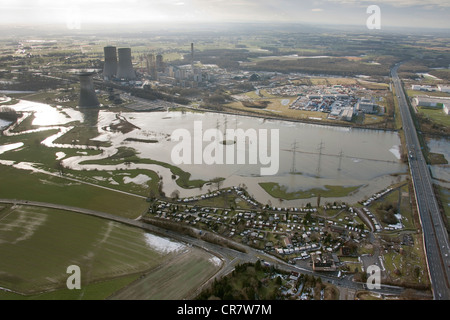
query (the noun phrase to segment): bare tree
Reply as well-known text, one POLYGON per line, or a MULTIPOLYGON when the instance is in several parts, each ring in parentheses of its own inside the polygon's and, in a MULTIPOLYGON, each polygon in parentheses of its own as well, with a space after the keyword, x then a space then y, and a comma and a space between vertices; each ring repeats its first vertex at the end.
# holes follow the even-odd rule
POLYGON ((212 178, 211 183, 214 183, 217 187, 218 192, 220 188, 220 187, 222 184, 224 179, 220 177, 217 177, 213 179, 212 178))
POLYGON ((174 190, 171 194, 171 198, 174 200, 175 200, 179 199, 180 193, 178 190, 174 190))

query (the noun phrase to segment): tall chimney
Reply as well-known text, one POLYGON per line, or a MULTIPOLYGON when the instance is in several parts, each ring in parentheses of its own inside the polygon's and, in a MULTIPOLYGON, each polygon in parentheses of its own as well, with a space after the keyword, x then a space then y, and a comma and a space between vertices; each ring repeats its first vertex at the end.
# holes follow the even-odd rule
POLYGON ((79 108, 96 108, 100 106, 100 104, 95 92, 92 77, 93 73, 89 72, 79 73, 80 85, 79 108))
POLYGON ((130 80, 134 80, 136 79, 136 75, 132 65, 131 48, 119 48, 118 51, 119 63, 117 73, 117 78, 122 79, 130 80))
POLYGON ((104 65, 103 74, 104 78, 106 78, 110 79, 115 76, 116 76, 118 66, 117 59, 117 52, 116 47, 110 46, 106 46, 108 47, 104 47, 105 62, 104 65))

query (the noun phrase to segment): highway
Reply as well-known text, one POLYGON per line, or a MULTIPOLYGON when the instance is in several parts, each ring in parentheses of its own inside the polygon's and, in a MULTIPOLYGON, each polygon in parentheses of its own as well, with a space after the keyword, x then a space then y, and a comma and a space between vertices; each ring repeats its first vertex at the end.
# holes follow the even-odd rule
POLYGON ((450 250, 447 231, 441 216, 434 191, 430 172, 422 152, 416 129, 409 109, 407 99, 403 90, 402 85, 397 73, 399 63, 391 70, 391 74, 400 110, 408 155, 410 172, 414 187, 417 206, 423 231, 424 246, 425 250, 434 299, 439 300, 450 300, 449 280, 450 258, 450 250))

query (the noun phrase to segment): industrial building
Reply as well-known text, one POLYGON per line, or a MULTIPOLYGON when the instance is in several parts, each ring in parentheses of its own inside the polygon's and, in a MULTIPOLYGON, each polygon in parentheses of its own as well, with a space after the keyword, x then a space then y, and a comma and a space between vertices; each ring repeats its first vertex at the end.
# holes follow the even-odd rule
POLYGON ((134 69, 133 68, 132 61, 131 48, 119 48, 118 51, 119 62, 118 63, 117 75, 116 75, 118 79, 131 80, 135 80, 136 78, 136 74, 134 69))
POLYGON ((437 86, 439 91, 442 92, 446 93, 450 93, 450 86, 446 85, 439 85, 437 86))
POLYGON ((106 46, 108 47, 104 47, 104 53, 105 59, 103 72, 103 76, 105 80, 110 80, 114 77, 116 76, 118 67, 117 52, 116 47, 112 46, 106 46))
POLYGON ((357 110, 360 112, 368 114, 372 114, 377 112, 376 109, 377 105, 373 102, 373 99, 362 98, 358 103, 357 106, 357 110))
POLYGON ((446 97, 440 97, 422 96, 418 96, 413 99, 413 103, 417 106, 433 108, 443 108, 443 104, 446 103, 450 103, 450 98, 446 97))
POLYGON ((80 81, 80 88, 79 105, 78 103, 79 108, 99 108, 100 104, 94 89, 93 80, 92 75, 93 77, 93 72, 83 72, 78 74, 80 81))
POLYGON ((436 88, 433 87, 429 85, 412 85, 412 90, 417 91, 436 91, 436 88))
POLYGON ((147 72, 152 80, 158 80, 157 69, 156 63, 156 59, 154 54, 149 54, 146 56, 147 72))

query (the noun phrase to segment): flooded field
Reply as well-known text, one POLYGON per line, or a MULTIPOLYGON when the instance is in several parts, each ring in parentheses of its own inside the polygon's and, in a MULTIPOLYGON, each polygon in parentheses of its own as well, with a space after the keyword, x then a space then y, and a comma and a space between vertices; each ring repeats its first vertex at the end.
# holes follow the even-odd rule
POLYGON ((428 139, 427 143, 430 152, 444 155, 445 158, 449 164, 434 165, 430 166, 433 178, 435 178, 437 183, 450 189, 450 140, 443 138, 441 139, 428 139))
MULTIPOLYGON (((399 181, 402 177, 397 174, 406 172, 406 166, 400 162, 399 150, 400 140, 397 132, 391 132, 316 125, 285 121, 212 113, 185 112, 117 113, 104 110, 84 114, 78 110, 68 108, 60 109, 37 103, 22 101, 12 107, 19 111, 35 111, 33 125, 40 127, 65 125, 57 135, 46 139, 44 145, 53 148, 83 148, 83 146, 54 144, 54 140, 72 130, 66 125, 81 121, 85 121, 97 126, 100 135, 93 140, 111 143, 111 147, 103 148, 103 153, 95 156, 81 156, 64 158, 64 166, 78 170, 91 170, 108 171, 126 168, 131 169, 136 168, 153 170, 163 177, 165 193, 170 195, 174 190, 178 190, 181 198, 206 193, 208 188, 198 189, 182 189, 176 183, 169 169, 161 166, 139 163, 112 165, 102 165, 99 161, 115 154, 120 147, 134 148, 141 159, 150 159, 174 165, 191 174, 191 179, 210 180, 217 177, 225 178, 221 187, 245 185, 250 195, 262 203, 277 202, 278 198, 271 197, 259 184, 269 182, 278 184, 287 192, 292 192, 330 186, 358 187, 358 189, 340 200, 356 202, 399 181), (173 133, 181 128, 190 134, 190 140, 192 148, 192 159, 209 148, 223 151, 223 164, 205 164, 207 162, 173 163, 173 151, 180 142, 171 139, 173 133), (244 143, 236 143, 235 137, 227 137, 227 132, 232 129, 258 133, 269 132, 266 136, 257 135, 258 140, 247 139, 244 143), (256 151, 260 157, 256 160, 261 160, 261 151, 263 143, 267 143, 266 161, 268 156, 272 163, 258 161, 254 162, 250 160, 256 151), (126 132, 114 129, 122 120, 131 125, 133 129, 126 132), (261 175, 262 170, 270 165, 277 165, 275 174, 261 175), (234 162, 226 161, 227 154, 233 150, 234 162), (238 155, 243 155, 245 160, 241 165, 237 160, 238 155), (278 132, 278 140, 270 140, 274 132, 278 132), (201 133, 205 136, 198 136, 198 125, 201 125, 201 133), (214 133, 206 138, 205 133, 209 130, 214 133), (98 160, 99 164, 93 164, 92 160, 98 160), (91 159, 91 164, 82 163, 91 159)), ((291 206, 304 204, 312 199, 293 199, 283 204, 291 206)))

